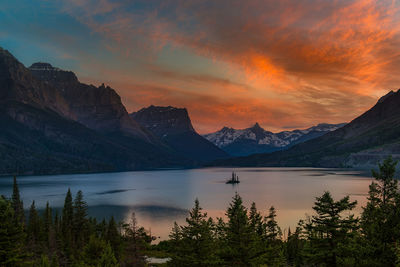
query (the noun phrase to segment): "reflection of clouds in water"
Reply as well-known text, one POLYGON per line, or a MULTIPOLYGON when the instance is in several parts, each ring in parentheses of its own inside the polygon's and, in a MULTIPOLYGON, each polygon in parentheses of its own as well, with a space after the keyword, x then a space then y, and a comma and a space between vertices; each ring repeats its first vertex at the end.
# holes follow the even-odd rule
POLYGON ((114 194, 130 191, 137 190, 135 189, 118 189, 114 190, 109 190, 101 192, 95 193, 97 195, 114 194))
POLYGON ((146 217, 159 220, 166 220, 171 221, 171 219, 184 216, 185 218, 188 213, 188 210, 169 206, 159 205, 137 205, 129 207, 129 211, 126 217, 130 215, 133 211, 134 212, 141 217, 146 217))
POLYGON ((173 221, 178 222, 178 224, 183 224, 187 215, 188 215, 188 210, 169 206, 159 205, 150 205, 136 205, 128 208, 124 216, 123 221, 129 222, 133 212, 134 212, 139 226, 142 226, 151 233, 155 235, 162 240, 167 239, 173 226, 173 221))

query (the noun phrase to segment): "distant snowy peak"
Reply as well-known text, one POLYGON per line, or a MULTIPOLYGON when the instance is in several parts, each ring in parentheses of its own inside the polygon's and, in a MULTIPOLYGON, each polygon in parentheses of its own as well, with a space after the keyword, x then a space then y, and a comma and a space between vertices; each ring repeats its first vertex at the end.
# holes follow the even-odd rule
POLYGON ((301 130, 285 131, 277 133, 273 133, 264 129, 256 122, 255 125, 249 128, 243 129, 235 129, 227 127, 224 127, 220 130, 216 132, 204 135, 205 138, 219 147, 223 149, 228 147, 229 153, 236 155, 245 155, 255 151, 253 146, 258 146, 261 148, 255 150, 257 152, 267 152, 288 147, 296 143, 303 142, 320 136, 328 132, 333 131, 345 125, 345 123, 337 124, 327 124, 325 123, 305 129, 301 130), (248 147, 248 152, 246 152, 246 147, 248 147), (235 150, 239 149, 240 153, 235 150), (235 149, 232 148, 234 145, 235 149))

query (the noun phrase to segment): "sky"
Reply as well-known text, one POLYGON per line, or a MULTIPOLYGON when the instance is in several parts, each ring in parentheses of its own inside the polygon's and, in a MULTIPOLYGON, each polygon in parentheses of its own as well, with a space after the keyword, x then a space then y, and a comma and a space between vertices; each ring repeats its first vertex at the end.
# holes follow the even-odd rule
POLYGON ((150 105, 186 107, 197 131, 201 133, 213 132, 225 126, 236 128, 246 128, 257 122, 267 130, 276 131, 306 128, 319 123, 334 123, 349 122, 373 106, 380 97, 389 91, 400 89, 400 1, 340 0, 190 0, 41 0, 3 0, 0 6, 0 46, 8 50, 27 67, 38 61, 50 63, 54 66, 75 72, 81 82, 97 85, 104 83, 118 91, 129 113, 150 105))

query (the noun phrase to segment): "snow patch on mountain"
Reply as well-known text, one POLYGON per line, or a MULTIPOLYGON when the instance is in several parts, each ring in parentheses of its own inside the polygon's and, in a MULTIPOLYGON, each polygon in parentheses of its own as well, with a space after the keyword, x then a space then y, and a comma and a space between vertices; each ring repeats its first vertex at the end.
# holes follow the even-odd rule
MULTIPOLYGON (((320 136, 324 134, 335 130, 345 125, 345 123, 337 124, 331 124, 323 123, 306 129, 289 131, 284 131, 276 133, 273 133, 264 129, 257 123, 252 127, 244 129, 237 129, 225 127, 218 131, 213 133, 203 135, 206 139, 223 149, 234 145, 237 150, 239 146, 241 152, 236 153, 233 151, 233 155, 246 155, 246 146, 249 146, 248 153, 251 153, 257 145, 261 148, 255 152, 267 152, 282 149, 288 147, 297 143, 306 141, 320 136)), ((232 154, 232 147, 229 152, 232 154)))

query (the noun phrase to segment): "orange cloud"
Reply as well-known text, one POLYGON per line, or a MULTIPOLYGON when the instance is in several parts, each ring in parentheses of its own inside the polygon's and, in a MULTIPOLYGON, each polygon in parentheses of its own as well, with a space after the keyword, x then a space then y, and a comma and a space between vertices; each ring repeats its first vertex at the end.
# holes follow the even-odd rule
MULTIPOLYGON (((93 1, 75 1, 66 3, 64 10, 89 27, 94 33, 103 35, 107 49, 139 64, 138 68, 147 74, 128 78, 130 70, 122 69, 110 76, 110 80, 124 97, 126 103, 131 110, 150 104, 186 106, 191 111, 196 127, 205 133, 225 125, 244 127, 256 121, 275 129, 281 129, 288 125, 309 126, 318 122, 336 122, 349 121, 371 106, 379 95, 390 89, 399 87, 400 79, 396 72, 400 65, 400 35, 400 6, 396 1, 352 0, 327 1, 323 0, 277 1, 271 0, 263 1, 259 0, 245 1, 237 0, 205 1, 145 1, 131 2, 102 0, 96 9, 92 9, 93 1), (155 62, 166 46, 176 50, 185 50, 214 62, 224 62, 232 70, 225 76, 211 75, 205 66, 204 73, 192 73, 183 67, 169 68, 167 63, 161 67, 155 62)), ((175 65, 184 59, 179 57, 173 60, 175 65)))

